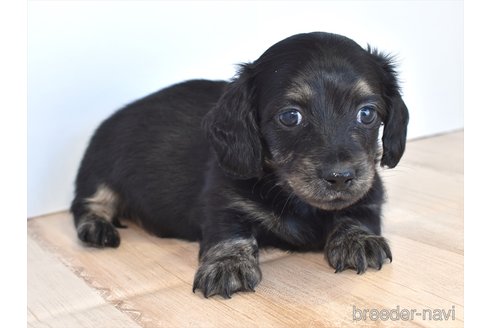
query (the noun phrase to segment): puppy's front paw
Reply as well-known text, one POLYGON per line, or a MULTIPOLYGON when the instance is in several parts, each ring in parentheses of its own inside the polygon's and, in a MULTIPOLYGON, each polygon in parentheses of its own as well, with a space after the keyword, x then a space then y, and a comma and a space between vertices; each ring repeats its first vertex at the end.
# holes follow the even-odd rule
POLYGON ((329 240, 325 248, 325 257, 331 266, 337 270, 334 272, 340 272, 348 268, 356 270, 358 274, 364 273, 368 267, 375 268, 380 270, 387 257, 392 262, 392 256, 390 248, 387 242, 383 237, 371 234, 357 227, 354 227, 348 231, 344 231, 344 233, 336 234, 329 240))
POLYGON ((201 290, 206 298, 218 294, 225 298, 230 298, 233 293, 240 291, 253 291, 260 281, 262 276, 259 266, 258 257, 258 249, 255 240, 254 242, 250 239, 235 240, 222 242, 216 245, 206 252, 202 258, 200 266, 194 277, 193 292, 197 289, 201 290))

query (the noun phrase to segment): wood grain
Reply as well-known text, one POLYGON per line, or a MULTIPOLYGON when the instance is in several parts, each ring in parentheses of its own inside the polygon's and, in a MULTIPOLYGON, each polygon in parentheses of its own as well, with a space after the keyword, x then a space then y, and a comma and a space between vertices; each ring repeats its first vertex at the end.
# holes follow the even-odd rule
POLYGON ((381 271, 370 270, 362 276, 348 270, 337 274, 325 262, 321 254, 290 254, 279 251, 262 252, 260 256, 263 279, 255 293, 236 294, 229 301, 215 296, 207 300, 190 290, 197 265, 198 244, 172 239, 161 239, 149 235, 134 225, 121 231, 122 243, 118 249, 89 249, 78 243, 70 214, 66 212, 30 219, 28 225, 28 326, 33 327, 259 327, 344 327, 355 325, 373 327, 463 327, 463 131, 409 142, 403 161, 396 169, 382 171, 388 193, 388 200, 384 212, 384 234, 390 241, 394 258, 393 263, 385 265, 381 271), (412 320, 354 320, 354 306, 356 314, 365 309, 414 310, 418 313, 425 309, 443 309, 445 314, 454 314, 454 319, 431 320, 417 316, 412 320))

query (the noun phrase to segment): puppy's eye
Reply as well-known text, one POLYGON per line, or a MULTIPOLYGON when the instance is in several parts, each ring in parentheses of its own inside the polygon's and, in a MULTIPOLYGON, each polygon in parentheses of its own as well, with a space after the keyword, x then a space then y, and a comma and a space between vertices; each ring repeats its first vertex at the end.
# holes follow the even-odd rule
POLYGON ((370 106, 363 106, 359 111, 357 115, 357 120, 358 122, 366 125, 370 124, 374 122, 377 116, 377 114, 374 108, 370 106))
POLYGON ((294 109, 292 109, 287 111, 280 114, 279 114, 278 118, 280 122, 284 125, 288 127, 292 127, 300 124, 302 120, 302 116, 300 112, 294 109))

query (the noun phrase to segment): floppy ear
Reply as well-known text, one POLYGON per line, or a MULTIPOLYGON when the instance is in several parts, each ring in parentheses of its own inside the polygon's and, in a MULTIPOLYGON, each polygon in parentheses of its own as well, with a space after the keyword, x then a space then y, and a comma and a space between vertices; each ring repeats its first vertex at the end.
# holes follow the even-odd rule
POLYGON ((262 172, 262 147, 260 137, 260 132, 257 124, 254 92, 252 83, 251 72, 251 68, 244 64, 238 73, 238 77, 227 86, 224 93, 215 106, 205 117, 203 122, 207 133, 208 138, 216 154, 219 165, 225 173, 234 178, 243 179, 247 179, 261 176, 262 172))
POLYGON ((386 166, 390 168, 394 168, 400 160, 404 152, 406 143, 407 127, 409 119, 409 116, 407 108, 400 95, 391 98, 390 103, 386 117, 384 120, 384 128, 382 140, 383 142, 383 155, 381 161, 381 166, 386 166))
POLYGON ((381 161, 381 166, 386 166, 390 168, 394 168, 400 160, 404 152, 406 143, 407 127, 409 119, 409 114, 406 106, 402 99, 399 89, 395 67, 393 59, 390 55, 381 53, 369 46, 368 51, 378 63, 383 70, 382 76, 384 97, 386 102, 387 111, 385 117, 383 118, 384 128, 382 139, 383 145, 383 153, 381 161))

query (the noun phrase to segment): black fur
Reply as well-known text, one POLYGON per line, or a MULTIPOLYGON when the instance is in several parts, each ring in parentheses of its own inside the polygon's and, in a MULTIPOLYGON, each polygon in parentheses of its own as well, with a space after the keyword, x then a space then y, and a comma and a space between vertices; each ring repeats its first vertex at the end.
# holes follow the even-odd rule
POLYGON ((121 227, 120 218, 132 218, 154 235, 200 241, 200 264, 192 289, 200 289, 206 297, 216 294, 228 297, 234 292, 252 290, 261 280, 258 258, 258 247, 275 247, 292 251, 324 251, 326 260, 338 271, 351 267, 361 274, 369 267, 380 268, 386 258, 391 259, 391 250, 381 234, 381 205, 384 199, 383 186, 376 169, 378 164, 392 168, 399 162, 405 147, 408 112, 401 98, 394 66, 390 57, 371 49, 365 50, 351 40, 339 35, 318 32, 292 36, 272 46, 255 63, 243 64, 233 82, 194 80, 171 86, 125 107, 103 122, 94 134, 81 164, 76 181, 76 194, 71 207, 80 240, 94 246, 119 246, 120 239, 115 227, 121 227), (382 155, 378 143, 378 129, 384 124, 382 155), (297 125, 287 126, 284 116, 297 118, 297 125), (374 116, 363 123, 361 117, 374 112, 374 116))

